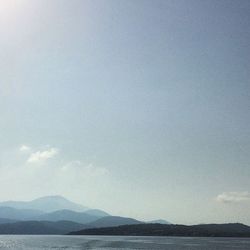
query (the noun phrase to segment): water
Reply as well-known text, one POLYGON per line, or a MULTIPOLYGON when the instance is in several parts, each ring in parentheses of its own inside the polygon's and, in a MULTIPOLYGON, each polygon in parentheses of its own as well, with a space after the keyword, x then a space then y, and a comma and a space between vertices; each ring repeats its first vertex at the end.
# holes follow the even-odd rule
POLYGON ((180 250, 184 249, 187 250, 223 250, 228 249, 245 250, 250 249, 250 238, 203 238, 181 237, 142 237, 108 236, 38 236, 4 235, 0 235, 0 249, 33 249, 35 250, 50 249, 54 250, 59 249, 87 249, 110 250, 121 249, 125 250, 136 249, 148 249, 165 250, 163 249, 180 250))

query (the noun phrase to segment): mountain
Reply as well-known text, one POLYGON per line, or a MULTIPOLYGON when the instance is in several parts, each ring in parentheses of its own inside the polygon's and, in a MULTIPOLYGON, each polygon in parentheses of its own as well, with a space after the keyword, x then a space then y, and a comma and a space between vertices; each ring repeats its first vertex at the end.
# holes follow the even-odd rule
POLYGON ((105 217, 98 219, 95 221, 91 223, 86 224, 87 227, 92 228, 109 227, 124 225, 138 224, 142 223, 144 223, 137 220, 130 218, 115 216, 109 216, 105 217))
POLYGON ((148 221, 147 223, 153 224, 157 223, 162 224, 171 224, 171 223, 167 221, 162 219, 160 219, 156 220, 148 221))
POLYGON ((31 218, 34 220, 43 221, 56 221, 65 220, 74 222, 81 223, 83 224, 92 222, 100 218, 100 217, 88 214, 89 213, 81 212, 77 212, 70 210, 69 210, 63 209, 65 210, 60 210, 49 213, 42 214, 42 215, 31 218))
POLYGON ((29 209, 18 209, 10 207, 0 207, 0 218, 2 218, 14 220, 25 220, 30 219, 30 218, 35 216, 39 216, 43 214, 43 212, 39 210, 29 209))
POLYGON ((243 224, 237 223, 231 223, 227 224, 209 224, 188 226, 182 225, 178 225, 148 224, 126 225, 115 227, 108 227, 87 229, 71 232, 70 235, 117 235, 140 236, 188 236, 193 237, 197 236, 202 237, 250 237, 250 227, 243 224))
POLYGON ((66 209, 81 212, 87 210, 87 208, 79 204, 72 202, 65 198, 61 196, 46 196, 34 200, 28 201, 10 201, 0 202, 0 207, 4 206, 5 207, 10 207, 18 209, 30 209, 41 210, 45 212, 52 212, 58 210, 66 209))
POLYGON ((60 196, 49 196, 29 201, 20 201, 22 202, 14 201, 0 202, 0 218, 15 220, 20 220, 55 221, 66 220, 79 223, 89 223, 94 221, 102 217, 109 216, 109 214, 104 211, 97 209, 87 209, 80 205, 72 202, 60 196), (64 209, 65 206, 71 209, 64 209), (64 208, 62 209, 54 210, 57 208, 64 208), (7 204, 9 206, 3 206, 7 204))
POLYGON ((81 224, 68 221, 49 222, 47 221, 23 221, 21 222, 12 223, 4 224, 0 224, 0 234, 47 234, 45 235, 52 234, 65 234, 73 230, 79 230, 85 228, 85 226, 81 224))

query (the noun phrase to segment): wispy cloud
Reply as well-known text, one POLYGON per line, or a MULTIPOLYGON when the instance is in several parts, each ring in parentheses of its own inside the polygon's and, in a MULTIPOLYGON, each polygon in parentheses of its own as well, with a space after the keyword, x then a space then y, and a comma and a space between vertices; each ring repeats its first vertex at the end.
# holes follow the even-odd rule
POLYGON ((224 192, 220 194, 216 197, 216 199, 218 202, 229 203, 235 203, 247 201, 250 201, 250 193, 247 191, 243 191, 245 192, 224 192))
POLYGON ((21 145, 19 149, 19 151, 24 152, 30 152, 31 148, 29 146, 25 145, 21 145))
POLYGON ((77 175, 82 175, 90 177, 91 176, 100 176, 108 174, 109 172, 106 168, 102 167, 98 167, 93 165, 92 163, 88 164, 84 164, 77 160, 78 161, 72 161, 67 163, 61 167, 61 171, 66 172, 72 172, 77 175))
POLYGON ((58 153, 58 149, 56 148, 49 148, 49 149, 42 151, 37 151, 31 154, 28 159, 27 162, 30 163, 40 163, 45 161, 56 156, 58 153))

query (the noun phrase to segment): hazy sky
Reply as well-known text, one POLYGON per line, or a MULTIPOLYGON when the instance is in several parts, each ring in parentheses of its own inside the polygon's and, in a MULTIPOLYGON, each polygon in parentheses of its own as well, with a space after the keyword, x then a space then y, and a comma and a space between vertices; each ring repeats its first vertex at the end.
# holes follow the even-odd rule
POLYGON ((59 194, 90 207, 99 208, 116 215, 129 216, 141 219, 164 218, 174 223, 239 222, 250 224, 250 30, 250 0, 232 0, 175 0, 17 0, 0 0, 0 200, 29 200, 40 196, 59 194))

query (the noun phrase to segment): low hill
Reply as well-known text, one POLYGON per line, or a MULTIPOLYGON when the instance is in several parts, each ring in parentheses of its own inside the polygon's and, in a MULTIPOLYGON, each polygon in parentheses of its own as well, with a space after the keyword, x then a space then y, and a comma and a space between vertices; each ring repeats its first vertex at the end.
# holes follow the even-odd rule
POLYGON ((137 220, 130 218, 115 216, 107 216, 102 218, 101 218, 91 223, 86 224, 87 227, 92 228, 109 227, 111 227, 123 225, 128 225, 144 223, 137 220))
POLYGON ((147 223, 156 224, 154 223, 163 224, 171 224, 171 223, 167 221, 162 219, 157 219, 159 220, 152 220, 147 222, 147 223))
POLYGON ((85 228, 88 228, 83 224, 70 221, 58 221, 54 222, 46 221, 42 221, 40 222, 44 225, 47 225, 48 227, 53 228, 56 230, 61 230, 59 231, 63 234, 65 234, 73 230, 81 230, 85 228))
POLYGON ((65 234, 71 231, 78 230, 85 228, 85 226, 81 224, 72 222, 70 221, 60 221, 56 222, 42 221, 22 221, 18 222, 5 224, 0 224, 0 234, 30 234, 34 235, 39 234, 37 235, 42 234, 46 235, 51 234, 65 234))
POLYGON ((152 224, 147 224, 127 225, 115 227, 95 228, 82 230, 70 233, 70 235, 115 235, 138 236, 188 236, 193 237, 197 236, 204 237, 250 237, 250 227, 243 224, 235 223, 230 223, 228 224, 209 224, 189 226, 181 225, 174 225, 152 224))

